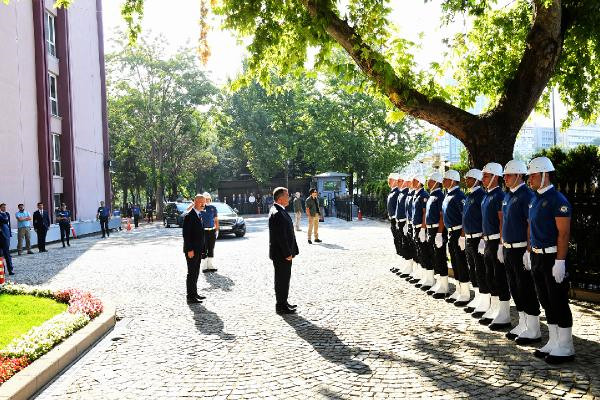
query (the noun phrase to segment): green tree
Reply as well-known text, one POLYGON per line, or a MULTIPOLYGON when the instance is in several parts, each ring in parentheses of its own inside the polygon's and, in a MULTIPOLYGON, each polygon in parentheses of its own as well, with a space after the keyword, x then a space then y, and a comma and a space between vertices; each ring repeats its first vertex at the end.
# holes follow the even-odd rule
POLYGON ((576 183, 580 187, 600 182, 600 150, 598 146, 592 145, 581 145, 566 152, 562 148, 555 146, 548 149, 544 149, 532 155, 531 158, 542 156, 548 157, 552 162, 555 168, 555 183, 564 188, 567 184, 572 188, 576 183))

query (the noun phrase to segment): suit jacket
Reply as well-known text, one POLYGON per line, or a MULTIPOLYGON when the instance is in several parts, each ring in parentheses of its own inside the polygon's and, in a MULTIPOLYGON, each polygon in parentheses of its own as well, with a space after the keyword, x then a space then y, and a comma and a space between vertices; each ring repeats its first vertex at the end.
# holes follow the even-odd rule
POLYGON ((291 218, 284 208, 277 204, 276 204, 271 207, 269 217, 269 256, 272 261, 283 261, 286 257, 299 255, 299 252, 294 231, 293 223, 291 218))
POLYGON ((10 216, 9 212, 4 212, 4 216, 0 217, 0 238, 4 238, 7 234, 8 236, 6 237, 11 237, 12 235, 11 227, 10 216))
POLYGON ((205 243, 205 230, 201 219, 193 208, 184 216, 182 231, 184 241, 183 248, 184 254, 192 250, 196 253, 205 251, 206 246, 205 243))
POLYGON ((33 226, 35 230, 45 229, 46 230, 48 229, 50 225, 50 221, 48 212, 45 209, 42 216, 39 210, 36 210, 33 214, 33 226))

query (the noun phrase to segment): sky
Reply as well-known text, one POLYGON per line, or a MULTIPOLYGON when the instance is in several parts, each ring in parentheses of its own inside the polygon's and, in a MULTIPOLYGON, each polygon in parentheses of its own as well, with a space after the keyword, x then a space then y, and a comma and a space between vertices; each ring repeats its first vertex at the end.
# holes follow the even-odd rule
MULTIPOLYGON (((441 40, 457 31, 465 30, 465 21, 459 20, 450 27, 440 28, 440 0, 431 0, 426 3, 422 0, 396 0, 390 3, 395 5, 392 15, 392 20, 402 36, 414 40, 421 34, 421 49, 416 52, 415 59, 420 68, 427 68, 432 61, 440 61, 442 52, 446 49, 441 40)), ((182 47, 195 47, 199 36, 200 1, 196 0, 170 0, 168 8, 163 0, 145 0, 145 11, 142 25, 143 33, 150 32, 154 35, 163 35, 168 42, 167 50, 173 52, 182 47)), ((215 84, 224 84, 230 78, 234 78, 241 71, 242 61, 246 53, 244 46, 240 44, 233 33, 220 29, 220 22, 213 16, 208 38, 211 51, 211 56, 206 67, 207 73, 215 84)), ((121 0, 109 0, 103 2, 103 18, 107 53, 115 49, 111 39, 115 37, 117 32, 126 30, 125 24, 120 14, 121 0)), ((551 126, 552 120, 536 115, 529 120, 531 124, 551 126)), ((565 113, 564 107, 557 100, 556 105, 557 122, 565 113)))

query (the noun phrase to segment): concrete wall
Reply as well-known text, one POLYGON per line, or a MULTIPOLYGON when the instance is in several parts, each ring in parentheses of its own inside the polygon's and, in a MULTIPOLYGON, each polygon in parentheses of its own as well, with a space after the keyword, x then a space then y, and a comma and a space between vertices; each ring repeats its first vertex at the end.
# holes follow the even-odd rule
POLYGON ((102 110, 100 70, 97 35, 96 1, 90 0, 81 0, 73 3, 68 12, 69 29, 72 108, 77 211, 78 219, 89 219, 95 217, 100 200, 104 200, 104 159, 102 129, 102 110))
POLYGON ((15 214, 18 203, 24 203, 27 209, 33 212, 40 196, 37 132, 37 114, 34 45, 34 37, 31 1, 11 1, 8 5, 0 2, 0 70, 0 203, 5 202, 12 218, 12 222, 16 228, 15 214))

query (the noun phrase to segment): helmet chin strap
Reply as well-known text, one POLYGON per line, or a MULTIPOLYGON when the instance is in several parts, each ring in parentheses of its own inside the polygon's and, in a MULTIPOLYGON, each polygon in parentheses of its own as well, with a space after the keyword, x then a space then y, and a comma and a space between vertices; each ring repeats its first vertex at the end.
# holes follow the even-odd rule
POLYGON ((493 181, 493 177, 496 175, 493 175, 488 184, 486 187, 487 190, 489 191, 493 181))
POLYGON ((542 177, 541 181, 539 190, 540 188, 541 190, 544 186, 546 176, 546 172, 544 172, 546 171, 542 172, 542 177))

